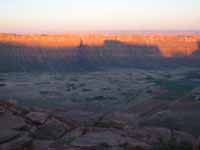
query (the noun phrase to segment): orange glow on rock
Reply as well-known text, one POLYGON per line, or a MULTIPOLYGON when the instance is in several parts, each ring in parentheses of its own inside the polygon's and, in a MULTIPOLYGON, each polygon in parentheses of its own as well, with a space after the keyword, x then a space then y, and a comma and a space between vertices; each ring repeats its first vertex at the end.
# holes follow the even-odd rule
POLYGON ((103 45, 105 40, 117 40, 125 43, 132 44, 138 44, 151 45, 158 46, 160 49, 163 56, 170 57, 179 54, 189 55, 193 53, 194 51, 198 49, 198 45, 197 42, 200 41, 200 35, 183 36, 171 35, 161 35, 157 34, 145 35, 111 35, 107 36, 102 34, 83 34, 77 35, 73 34, 55 35, 25 35, 5 34, 0 34, 0 42, 6 42, 20 44, 28 46, 35 46, 49 48, 58 48, 71 47, 75 47, 79 46, 80 42, 81 39, 85 45, 92 46, 101 46, 103 45))

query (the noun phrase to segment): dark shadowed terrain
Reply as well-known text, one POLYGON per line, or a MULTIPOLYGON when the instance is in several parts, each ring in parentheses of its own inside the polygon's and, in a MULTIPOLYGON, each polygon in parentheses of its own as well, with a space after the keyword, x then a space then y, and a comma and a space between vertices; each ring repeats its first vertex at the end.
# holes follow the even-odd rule
POLYGON ((199 48, 190 55, 181 54, 177 54, 172 57, 167 57, 163 56, 159 47, 155 45, 137 44, 128 44, 115 40, 106 40, 102 46, 89 46, 82 43, 77 47, 59 48, 45 48, 34 46, 27 46, 5 42, 0 44, 0 150, 194 150, 200 150, 200 145, 200 58, 200 44, 198 44, 199 48))
POLYGON ((184 53, 176 53, 171 57, 167 57, 163 56, 159 47, 155 45, 137 44, 127 44, 119 41, 113 40, 106 40, 102 46, 87 46, 82 43, 77 47, 55 48, 47 48, 35 46, 28 46, 11 43, 6 43, 4 42, 0 43, 0 72, 53 72, 86 71, 90 71, 113 68, 141 68, 150 69, 171 68, 175 68, 183 66, 194 67, 200 67, 199 58, 199 49, 195 50, 191 55, 187 55, 184 53))

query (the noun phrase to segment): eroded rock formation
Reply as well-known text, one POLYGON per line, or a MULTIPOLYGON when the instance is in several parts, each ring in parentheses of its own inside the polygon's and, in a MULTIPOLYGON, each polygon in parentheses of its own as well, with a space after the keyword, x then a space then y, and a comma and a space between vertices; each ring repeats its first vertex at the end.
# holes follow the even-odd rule
POLYGON ((192 134, 179 130, 175 130, 172 132, 170 128, 142 126, 133 122, 140 122, 148 116, 141 115, 140 118, 137 113, 132 114, 131 112, 127 113, 123 112, 112 113, 106 112, 108 113, 102 112, 101 114, 95 115, 83 110, 76 110, 78 111, 76 115, 67 111, 55 109, 55 110, 50 109, 28 108, 20 108, 8 102, 0 102, 0 150, 44 150, 44 149, 61 150, 71 149, 76 150, 93 150, 104 149, 108 150, 115 149, 120 149, 124 150, 131 149, 149 150, 157 148, 167 148, 164 146, 174 146, 178 148, 190 150, 197 148, 200 144, 199 139, 194 137, 192 134), (81 114, 85 114, 84 118, 81 114))

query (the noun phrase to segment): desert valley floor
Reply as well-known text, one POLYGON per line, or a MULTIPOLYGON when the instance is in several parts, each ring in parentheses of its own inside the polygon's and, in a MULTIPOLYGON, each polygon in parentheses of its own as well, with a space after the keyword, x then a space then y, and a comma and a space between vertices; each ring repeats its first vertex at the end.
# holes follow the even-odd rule
POLYGON ((118 104, 130 104, 139 103, 143 101, 150 100, 174 101, 185 96, 194 89, 198 87, 200 82, 200 70, 197 68, 186 68, 182 67, 182 68, 163 70, 124 69, 117 69, 97 71, 93 72, 65 73, 8 73, 10 74, 2 73, 0 75, 0 99, 5 100, 14 101, 20 105, 25 105, 45 107, 66 106, 70 103, 89 104, 105 104, 110 106, 118 104))
POLYGON ((113 69, 90 72, 66 73, 0 73, 0 80, 0 116, 1 122, 0 127, 1 131, 0 136, 0 150, 13 150, 14 147, 17 150, 42 150, 46 149, 59 150, 139 150, 166 150, 166 147, 172 150, 192 150, 192 146, 198 150, 200 141, 200 132, 199 128, 200 124, 200 89, 200 72, 199 68, 192 68, 183 67, 174 69, 145 70, 141 69, 113 69))

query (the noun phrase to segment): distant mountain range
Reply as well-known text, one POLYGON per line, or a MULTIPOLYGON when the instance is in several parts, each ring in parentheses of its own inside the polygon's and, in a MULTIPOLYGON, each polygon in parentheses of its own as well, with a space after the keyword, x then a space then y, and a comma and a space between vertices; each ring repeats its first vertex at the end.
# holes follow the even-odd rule
POLYGON ((84 34, 76 35, 78 34, 52 35, 27 35, 5 34, 0 34, 0 72, 21 71, 64 71, 69 70, 103 68, 110 66, 131 67, 157 67, 164 66, 188 65, 195 64, 193 65, 198 65, 200 57, 199 53, 200 49, 200 35, 184 35, 186 34, 164 35, 154 34, 144 35, 140 34, 136 35, 114 35, 92 34, 84 34))

